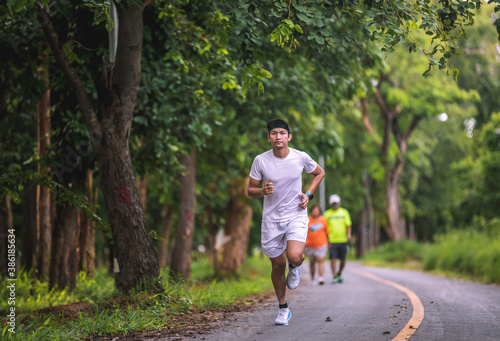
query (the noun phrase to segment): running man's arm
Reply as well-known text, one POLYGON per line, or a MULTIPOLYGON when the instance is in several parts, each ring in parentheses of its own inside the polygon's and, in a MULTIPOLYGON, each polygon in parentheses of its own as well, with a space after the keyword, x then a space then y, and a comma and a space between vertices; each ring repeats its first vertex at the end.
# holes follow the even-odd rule
POLYGON ((314 176, 308 189, 308 190, 310 193, 314 193, 314 192, 317 188, 325 176, 325 173, 323 169, 318 165, 317 165, 316 169, 311 173, 309 174, 312 174, 314 176))
MULTIPOLYGON (((309 187, 307 191, 308 191, 313 194, 315 190, 316 190, 320 183, 323 179, 325 175, 325 173, 323 169, 318 165, 317 165, 314 171, 309 174, 313 174, 313 178, 309 187)), ((304 209, 308 206, 309 199, 308 195, 304 194, 300 194, 302 197, 302 202, 298 205, 303 209, 304 209)))
POLYGON ((247 192, 248 196, 249 196, 253 198, 258 198, 272 193, 273 191, 273 184, 271 178, 261 189, 260 184, 261 186, 261 180, 256 180, 250 177, 249 186, 247 192))

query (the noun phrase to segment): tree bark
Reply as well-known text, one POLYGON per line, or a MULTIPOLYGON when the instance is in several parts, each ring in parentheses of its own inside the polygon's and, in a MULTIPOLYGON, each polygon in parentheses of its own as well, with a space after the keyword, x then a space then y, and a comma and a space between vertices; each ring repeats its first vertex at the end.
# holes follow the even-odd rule
POLYGON ((380 227, 380 223, 377 221, 375 221, 374 241, 374 247, 377 248, 380 246, 380 232, 381 228, 380 227))
POLYGON ((364 170, 362 177, 363 186, 365 189, 364 200, 366 208, 367 214, 368 233, 367 238, 367 249, 371 251, 374 247, 375 225, 375 217, 374 210, 371 198, 371 194, 370 190, 371 186, 371 178, 368 172, 364 170))
POLYGON ((191 254, 192 242, 194 231, 195 194, 196 174, 196 151, 194 147, 189 155, 185 155, 180 158, 180 162, 185 168, 185 173, 181 178, 180 184, 181 190, 179 208, 179 220, 177 228, 177 232, 171 260, 171 270, 174 276, 189 279, 191 274, 191 254))
MULTIPOLYGON (((85 211, 80 211, 80 226, 79 249, 80 269, 92 275, 95 270, 95 233, 93 227, 93 221, 90 219, 85 211)), ((89 202, 91 202, 93 207, 94 213, 95 211, 96 203, 93 190, 93 173, 91 169, 86 169, 84 182, 85 192, 89 202)))
POLYGON ((170 242, 170 235, 172 226, 174 207, 171 205, 166 205, 162 219, 161 229, 160 236, 162 240, 159 244, 159 249, 158 254, 160 266, 162 268, 167 267, 170 263, 170 250, 169 246, 170 242))
MULTIPOLYGON (((8 272, 8 244, 8 240, 9 230, 13 230, 13 220, 11 204, 9 195, 4 194, 0 199, 0 263, 0 276, 7 276, 8 272)), ((17 244, 15 250, 17 250, 17 244)), ((17 256, 16 254, 13 255, 17 256)))
POLYGON ((394 177, 391 171, 386 171, 386 208, 389 221, 390 228, 386 228, 385 230, 390 240, 399 240, 402 238, 400 233, 401 229, 400 224, 401 223, 400 216, 399 185, 399 179, 395 178, 394 177))
POLYGON ((78 211, 76 207, 65 204, 59 204, 57 207, 57 215, 54 227, 52 249, 52 259, 50 267, 50 274, 49 285, 51 289, 55 287, 62 289, 67 286, 71 289, 75 288, 76 284, 76 279, 79 269, 79 250, 78 246, 79 240, 78 211))
POLYGON ((370 190, 370 176, 367 171, 362 171, 362 183, 364 190, 363 201, 363 205, 362 209, 360 222, 358 228, 358 236, 356 240, 357 244, 357 257, 362 257, 366 251, 373 249, 374 245, 374 238, 375 222, 374 211, 371 199, 370 190))
POLYGON ((249 178, 246 178, 244 183, 240 178, 235 178, 232 183, 229 189, 230 199, 227 208, 227 215, 225 229, 224 228, 225 235, 228 239, 223 248, 222 259, 221 265, 219 269, 220 273, 226 275, 230 276, 236 273, 245 260, 250 228, 250 224, 252 217, 252 208, 246 203, 246 189, 248 186, 249 178))
MULTIPOLYGON (((37 245, 39 246, 39 252, 37 258, 37 264, 38 276, 42 278, 48 275, 51 257, 50 253, 51 249, 52 227, 51 218, 51 195, 48 187, 38 186, 38 208, 37 210, 39 238, 37 245)), ((45 62, 47 57, 41 54, 42 65, 38 68, 38 78, 44 82, 47 88, 41 95, 37 104, 38 128, 38 152, 40 157, 43 157, 47 148, 50 144, 50 97, 48 67, 45 62)), ((47 174, 50 170, 40 163, 38 163, 38 172, 47 174)))
POLYGON ((219 227, 218 220, 217 218, 214 222, 213 210, 210 205, 207 206, 208 218, 208 251, 209 257, 214 268, 215 273, 220 273, 219 251, 216 247, 217 235, 219 227))
POLYGON ((26 270, 30 270, 34 268, 35 264, 35 250, 37 230, 36 200, 37 196, 37 187, 34 187, 27 192, 24 197, 22 211, 23 216, 22 221, 22 230, 21 266, 26 270))
POLYGON ((98 162, 100 181, 113 236, 116 263, 115 281, 118 290, 126 293, 140 285, 145 289, 161 290, 158 280, 159 272, 158 260, 152 239, 146 226, 144 213, 135 184, 135 179, 129 151, 129 137, 137 93, 141 82, 141 61, 143 30, 143 7, 141 3, 130 6, 126 11, 117 5, 119 24, 116 64, 104 64, 102 84, 98 84, 100 112, 102 120, 98 120, 93 104, 74 68, 70 64, 59 41, 58 35, 48 15, 41 8, 38 16, 57 63, 73 88, 81 106, 91 138, 92 145, 98 162))

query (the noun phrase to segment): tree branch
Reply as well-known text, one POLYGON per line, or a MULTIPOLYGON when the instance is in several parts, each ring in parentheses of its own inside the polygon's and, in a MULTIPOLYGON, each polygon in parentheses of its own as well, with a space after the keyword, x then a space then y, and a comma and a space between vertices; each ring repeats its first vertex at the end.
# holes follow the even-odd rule
POLYGON ((393 114, 382 97, 380 93, 380 86, 381 82, 380 81, 374 93, 374 96, 377 103, 381 110, 382 115, 384 119, 384 130, 383 141, 381 149, 381 155, 380 153, 382 163, 385 165, 390 141, 391 132, 393 124, 394 115, 393 114))
POLYGON ((379 146, 380 148, 380 138, 377 134, 373 128, 371 124, 369 115, 368 110, 368 101, 367 97, 362 97, 359 103, 362 113, 362 118, 363 124, 368 132, 372 137, 372 138, 379 146))
POLYGON ((47 40, 57 63, 63 72, 65 76, 74 90, 81 107, 88 127, 90 132, 101 129, 97 119, 95 111, 91 101, 88 95, 85 91, 84 87, 80 79, 75 70, 71 65, 61 45, 56 31, 49 15, 45 9, 39 7, 39 11, 42 15, 37 16, 44 34, 47 40))

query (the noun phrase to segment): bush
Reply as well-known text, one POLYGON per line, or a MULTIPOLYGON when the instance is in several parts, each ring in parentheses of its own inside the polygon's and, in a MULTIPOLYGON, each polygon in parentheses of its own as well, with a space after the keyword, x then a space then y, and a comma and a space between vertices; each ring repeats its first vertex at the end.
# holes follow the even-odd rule
POLYGON ((479 231, 472 229, 462 231, 454 231, 447 234, 438 236, 425 256, 423 260, 423 266, 424 270, 440 270, 453 272, 465 277, 482 281, 486 283, 496 283, 500 284, 500 234, 492 232, 479 231))
POLYGON ((402 240, 395 242, 389 242, 381 246, 376 250, 369 253, 365 256, 364 260, 371 263, 378 262, 401 263, 405 263, 409 261, 421 261, 423 258, 424 248, 423 244, 410 240, 402 240))
POLYGON ((500 284, 500 219, 495 219, 488 222, 481 221, 481 226, 474 226, 467 230, 457 230, 435 237, 435 242, 431 244, 424 244, 407 240, 387 243, 366 255, 362 260, 366 263, 379 266, 394 266, 408 268, 409 264, 416 261, 422 264, 423 270, 430 271, 444 272, 459 277, 483 282, 500 284))

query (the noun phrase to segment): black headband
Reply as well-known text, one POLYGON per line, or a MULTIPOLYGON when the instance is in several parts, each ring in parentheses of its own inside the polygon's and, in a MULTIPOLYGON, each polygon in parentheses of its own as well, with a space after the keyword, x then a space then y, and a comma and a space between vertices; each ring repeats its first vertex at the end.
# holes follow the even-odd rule
POLYGON ((286 121, 279 119, 270 120, 267 126, 269 133, 272 129, 277 128, 281 128, 286 129, 290 134, 290 129, 288 124, 286 121))

